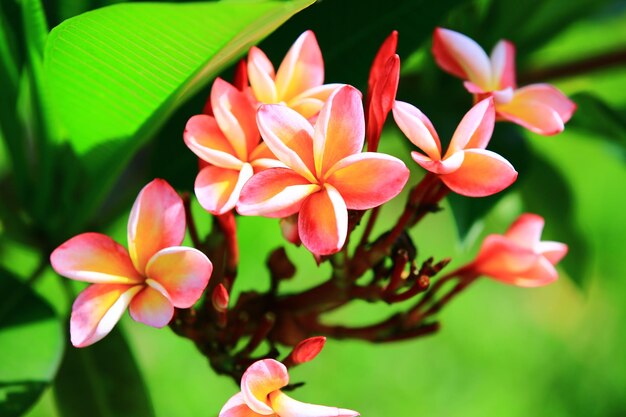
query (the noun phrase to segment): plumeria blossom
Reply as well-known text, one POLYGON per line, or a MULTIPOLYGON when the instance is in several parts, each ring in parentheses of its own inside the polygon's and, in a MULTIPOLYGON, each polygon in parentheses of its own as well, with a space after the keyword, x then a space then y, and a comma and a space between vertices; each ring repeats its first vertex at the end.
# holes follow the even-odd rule
POLYGON ((412 143, 426 153, 412 152, 412 158, 425 169, 438 175, 448 188, 459 194, 472 197, 481 197, 497 193, 512 184, 517 177, 517 173, 511 164, 501 156, 485 149, 491 137, 495 121, 494 107, 492 98, 488 98, 476 104, 462 119, 453 135, 446 153, 441 157, 442 150, 439 138, 431 122, 420 110, 408 103, 396 101, 393 110, 394 118, 399 127, 412 143))
POLYGON ((256 123, 256 108, 247 95, 219 77, 213 84, 210 99, 213 116, 204 114, 193 116, 187 123, 184 135, 185 143, 199 158, 207 163, 200 171, 195 182, 195 193, 202 207, 213 214, 220 215, 232 210, 238 201, 241 189, 246 181, 256 172, 269 167, 282 166, 275 158, 261 139, 256 123))
POLYGON ((306 118, 311 118, 318 113, 329 96, 341 84, 323 84, 324 78, 324 65, 321 51, 313 32, 309 30, 303 33, 295 42, 290 49, 276 72, 271 62, 263 52, 257 47, 252 47, 249 52, 248 59, 248 77, 253 95, 259 103, 268 104, 285 104, 301 114, 306 118))
POLYGON ((554 266, 566 255, 568 248, 566 244, 550 241, 540 241, 541 234, 544 226, 544 219, 538 215, 526 213, 522 215, 515 221, 504 235, 490 234, 484 241, 475 260, 468 266, 468 270, 477 275, 485 275, 505 283, 525 287, 535 287, 545 285, 554 281, 558 278, 558 274, 554 266))
POLYGON ((51 264, 56 272, 71 279, 93 283, 79 294, 73 305, 70 326, 72 344, 77 347, 84 347, 96 342, 108 335, 128 306, 132 319, 154 327, 164 327, 173 318, 174 308, 189 308, 199 299, 209 280, 212 270, 212 263, 203 253, 193 248, 179 246, 185 235, 185 215, 182 200, 165 180, 156 179, 144 187, 137 197, 131 212, 128 224, 128 251, 109 237, 98 233, 84 233, 69 239, 51 253, 51 264))
POLYGON ((348 417, 359 416, 357 412, 350 410, 305 403, 293 399, 279 389, 289 385, 289 375, 286 367, 281 363, 272 359, 265 359, 253 363, 244 373, 241 380, 241 391, 229 399, 220 412, 219 417, 260 417, 264 416, 277 417, 348 417))
POLYGON ((490 56, 473 40, 462 34, 445 28, 437 28, 434 33, 433 53, 439 66, 449 73, 465 80, 464 85, 478 100, 493 95, 498 118, 518 124, 536 133, 544 135, 553 135, 563 131, 564 125, 571 117, 576 108, 575 104, 556 88, 548 84, 534 84, 519 88, 516 85, 515 56, 515 47, 510 41, 502 40, 497 43, 490 56))
POLYGON ((262 135, 268 146, 288 168, 271 168, 254 175, 244 186, 237 208, 240 214, 282 218, 298 213, 298 232, 303 245, 316 255, 325 255, 335 253, 341 249, 346 239, 348 224, 348 209, 365 210, 387 202, 400 192, 408 179, 409 172, 403 162, 396 158, 385 154, 369 152, 361 153, 364 143, 364 117, 360 93, 353 86, 343 86, 334 92, 321 110, 314 127, 300 114, 288 107, 280 105, 264 105, 258 110, 257 120, 262 135))

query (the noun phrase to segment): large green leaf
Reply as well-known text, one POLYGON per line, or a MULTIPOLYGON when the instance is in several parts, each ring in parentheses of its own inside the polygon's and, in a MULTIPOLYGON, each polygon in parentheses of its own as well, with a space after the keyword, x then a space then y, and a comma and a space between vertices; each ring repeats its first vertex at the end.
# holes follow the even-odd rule
POLYGON ((55 383, 54 389, 60 414, 64 417, 113 417, 126 416, 153 417, 154 412, 139 370, 126 341, 119 329, 114 329, 106 338, 87 348, 68 348, 55 383))
POLYGON ((4 417, 20 416, 35 403, 47 385, 52 381, 59 366, 64 346, 63 333, 60 322, 47 302, 7 271, 0 269, 0 415, 4 417))

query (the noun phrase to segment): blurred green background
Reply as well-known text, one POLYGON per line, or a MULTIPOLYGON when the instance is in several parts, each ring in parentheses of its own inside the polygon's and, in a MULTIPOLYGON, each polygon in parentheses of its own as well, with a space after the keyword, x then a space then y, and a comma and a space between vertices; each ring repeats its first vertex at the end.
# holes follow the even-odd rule
MULTIPOLYGON (((431 34, 436 25, 465 32, 489 51, 499 38, 511 39, 517 46, 519 84, 542 81, 555 84, 578 104, 578 110, 561 135, 543 138, 511 125, 498 125, 490 147, 511 161, 521 174, 515 185, 501 195, 475 201, 453 196, 444 203, 444 211, 429 216, 412 231, 421 259, 453 257, 450 270, 473 258, 484 235, 503 232, 519 213, 531 211, 546 217, 544 239, 567 242, 571 247, 557 283, 538 289, 521 289, 482 279, 440 314, 442 331, 424 339, 383 345, 330 340, 316 361, 293 369, 291 382, 307 382, 292 395, 299 400, 359 410, 363 416, 603 416, 626 416, 626 245, 626 2, 609 0, 439 1, 323 0, 301 11, 264 39, 260 46, 277 65, 295 38, 306 29, 314 29, 326 61, 326 82, 346 82, 363 89, 375 50, 391 30, 399 29, 399 53, 403 63, 398 98, 415 104, 430 117, 444 141, 472 103, 460 81, 437 69, 430 54, 431 34)), ((96 125, 85 126, 85 120, 67 120, 72 111, 106 125, 99 112, 77 107, 57 93, 65 88, 43 60, 42 28, 24 16, 45 16, 49 26, 114 1, 45 1, 41 10, 33 0, 4 0, 1 4, 0 55, 2 59, 0 125, 3 142, 0 155, 0 416, 215 416, 225 401, 239 389, 228 378, 215 375, 193 344, 167 330, 149 328, 124 317, 119 331, 79 354, 69 344, 66 320, 76 286, 69 287, 46 266, 47 253, 62 241, 81 231, 101 231, 124 243, 128 211, 138 190, 153 177, 164 177, 180 191, 192 191, 197 164, 182 142, 185 120, 200 112, 209 90, 211 75, 187 89, 191 92, 168 97, 141 128, 107 145, 96 125), (25 171, 18 170, 16 145, 26 150, 25 171), (103 152, 80 153, 85 144, 102 145, 103 152), (44 268, 41 277, 29 282, 39 268, 44 268)), ((235 292, 269 287, 269 276, 263 264, 268 253, 283 243, 276 220, 238 217, 241 261, 235 292)), ((272 11, 277 26, 303 5, 233 1, 222 2, 247 6, 249 16, 226 13, 254 43, 268 34, 250 2, 272 11)), ((286 284, 284 290, 306 289, 328 276, 328 264, 318 269, 307 250, 290 246, 286 250, 298 267, 298 276, 286 284)), ((397 308, 358 302, 327 317, 328 322, 367 324, 397 308)), ((381 150, 402 158, 412 170, 412 185, 424 173, 410 160, 408 142, 390 122, 381 141, 381 150)), ((383 232, 403 203, 404 193, 385 208, 377 233, 383 232)), ((247 51, 242 46, 208 72, 215 75, 239 57, 247 51)), ((86 92, 97 100, 106 100, 118 90, 86 92)), ((210 219, 196 206, 202 229, 208 231, 210 219)), ((187 13, 196 23, 211 17, 205 12, 187 13)), ((133 50, 120 49, 120 56, 133 57, 133 50)), ((161 43, 175 35, 155 35, 161 43)), ((208 45, 210 56, 221 47, 208 45)))

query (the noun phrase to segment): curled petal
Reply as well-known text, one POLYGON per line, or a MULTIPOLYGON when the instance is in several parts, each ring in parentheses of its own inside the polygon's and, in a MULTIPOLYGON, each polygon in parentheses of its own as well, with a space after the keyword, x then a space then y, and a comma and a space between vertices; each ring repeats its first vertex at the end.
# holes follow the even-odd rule
POLYGON ((257 116, 258 125, 266 144, 278 159, 311 182, 315 182, 313 152, 313 128, 305 118, 291 108, 281 105, 262 105, 258 111, 257 116))
POLYGON ((53 251, 50 258, 51 264, 55 271, 61 275, 75 280, 96 283, 125 284, 140 283, 144 281, 135 269, 126 249, 107 236, 97 233, 83 233, 68 240, 53 251))
POLYGON ((288 101, 287 105, 299 113, 304 117, 310 120, 319 113, 324 104, 335 90, 344 85, 335 83, 333 84, 324 84, 304 91, 288 101))
POLYGON ((547 259, 551 264, 555 265, 567 254, 568 250, 568 246, 563 243, 551 241, 544 241, 539 243, 535 246, 535 250, 547 259))
POLYGON ((379 76, 374 82, 367 98, 366 110, 367 114, 366 133, 366 137, 368 144, 368 150, 376 152, 383 127, 389 112, 392 110, 396 96, 399 81, 400 61, 398 54, 390 57, 379 76))
POLYGON ((502 280, 511 279, 518 276, 533 267, 539 258, 539 255, 527 248, 522 247, 505 237, 500 235, 489 235, 485 239, 474 264, 474 269, 480 274, 490 276, 502 280))
POLYGON ((348 221, 347 208, 345 203, 339 192, 331 184, 326 184, 323 190, 310 195, 303 203, 299 213, 298 226, 300 237, 304 246, 316 255, 326 255, 338 252, 342 248, 346 238, 348 221))
POLYGON ((253 170, 251 165, 247 163, 242 166, 241 171, 220 168, 215 166, 209 166, 202 169, 196 179, 194 189, 198 200, 204 209, 213 214, 220 215, 232 210, 235 206, 239 198, 241 190, 246 181, 253 176, 253 170))
POLYGON ((396 53, 398 38, 398 33, 395 29, 382 43, 372 63, 368 80, 368 101, 371 97, 374 86, 378 80, 385 77, 386 72, 385 68, 390 58, 392 58, 396 53))
POLYGON ((358 412, 351 410, 337 408, 311 404, 298 401, 293 399, 279 390, 270 393, 270 398, 271 406, 278 416, 283 417, 350 417, 359 416, 358 412))
POLYGON ((243 215, 258 215, 277 218, 286 217, 298 212, 304 199, 321 188, 318 184, 313 184, 292 170, 285 168, 271 168, 254 175, 243 187, 237 207, 237 211, 243 215))
POLYGON ((378 206, 390 200, 400 193, 409 178, 409 171, 402 161, 394 157, 380 153, 366 152, 346 157, 333 166, 327 179, 327 183, 332 184, 340 193, 348 209, 363 210, 378 206))
POLYGON ((515 54, 515 46, 510 41, 504 40, 500 40, 495 46, 491 54, 491 61, 493 81, 492 82, 497 90, 508 88, 516 88, 515 54))
POLYGON ((493 90, 492 85, 491 63, 486 53, 475 41, 460 33, 439 27, 435 30, 433 40, 433 53, 436 61, 441 68, 450 73, 462 79, 468 80, 475 84, 486 91, 493 90))
POLYGON ((150 279, 159 283, 166 291, 174 307, 181 308, 189 308, 200 298, 209 281, 213 268, 212 264, 205 254, 196 249, 187 247, 169 247, 160 251, 151 258, 146 267, 146 274, 150 279))
POLYGON ((185 144, 200 158, 205 161, 216 166, 229 169, 239 169, 243 163, 235 154, 235 150, 220 129, 214 117, 205 115, 196 115, 189 119, 185 128, 184 137, 185 144))
POLYGON ((285 386, 289 383, 289 377, 287 369, 282 363, 272 359, 265 359, 253 363, 244 373, 241 380, 241 390, 244 401, 252 410, 259 414, 268 415, 274 414, 274 410, 270 407, 269 394, 285 386))
POLYGON ((464 150, 464 159, 462 164, 459 169, 449 174, 441 175, 441 180, 453 191, 459 194, 471 197, 482 197, 494 194, 502 190, 512 184, 516 179, 518 174, 510 163, 499 155, 490 151, 479 149, 464 150))
POLYGON ((288 52, 280 66, 276 74, 276 87, 279 99, 286 102, 300 93, 307 90, 322 84, 324 77, 324 65, 321 51, 313 32, 309 30, 300 35, 288 52))
POLYGON ((542 103, 548 106, 558 113, 563 122, 566 123, 571 117, 576 109, 576 104, 572 101, 559 90, 553 86, 548 84, 533 84, 515 90, 514 99, 518 102, 535 102, 542 103))
POLYGON ((182 200, 176 192, 165 180, 155 179, 143 188, 135 201, 130 214, 127 231, 130 256, 137 271, 143 274, 147 262, 155 253, 164 248, 179 245, 183 240, 185 233, 185 214, 182 200))
POLYGON ((363 148, 365 128, 364 123, 364 116, 360 93, 353 87, 347 85, 335 90, 322 109, 316 122, 313 139, 313 146, 316 172, 318 177, 322 177, 336 162, 350 155, 360 152, 363 148))
POLYGON ((481 101, 472 107, 462 119, 454 133, 445 156, 448 156, 460 150, 467 149, 484 149, 487 145, 492 135, 495 123, 495 112, 493 100, 491 97, 481 101))
POLYGON ((544 225, 544 219, 538 215, 530 213, 526 213, 519 216, 515 222, 511 225, 505 234, 506 237, 520 246, 525 248, 532 249, 540 242, 540 240, 544 225))
POLYGON ((174 308, 165 289, 157 283, 147 281, 150 285, 145 286, 131 301, 129 311, 131 316, 134 320, 156 328, 161 328, 167 325, 172 319, 174 312, 174 308))
POLYGON ((73 305, 70 323, 71 342, 76 347, 84 347, 92 344, 100 340, 108 334, 119 320, 133 298, 143 287, 143 285, 99 284, 92 284, 79 294, 73 305))
POLYGON ((443 160, 436 160, 434 161, 427 157, 417 152, 412 152, 411 155, 416 162, 425 169, 436 174, 441 175, 449 174, 459 169, 461 166, 465 158, 465 151, 458 151, 443 160))
POLYGON ((393 115, 398 126, 411 142, 427 154, 431 160, 441 160, 441 146, 439 138, 431 122, 420 110, 408 103, 399 101, 395 101, 393 109, 393 115))
POLYGON ((260 417, 265 415, 261 414, 255 412, 248 407, 244 400, 243 394, 239 392, 229 399, 226 404, 222 408, 218 417, 260 417))
POLYGON ((274 69, 272 64, 264 53, 258 48, 253 46, 250 50, 248 56, 248 74, 251 88, 257 100, 261 103, 278 103, 278 97, 274 80, 274 69))

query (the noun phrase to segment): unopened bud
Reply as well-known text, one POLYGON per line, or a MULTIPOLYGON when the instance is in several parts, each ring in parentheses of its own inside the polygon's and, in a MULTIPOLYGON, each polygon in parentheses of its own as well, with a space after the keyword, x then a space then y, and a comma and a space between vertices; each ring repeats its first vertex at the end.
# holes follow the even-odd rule
POLYGON ((229 294, 224 285, 220 283, 214 288, 212 296, 212 303, 215 310, 221 313, 226 312, 228 307, 229 301, 229 294))
POLYGON ((296 365, 307 362, 312 360, 320 353, 324 346, 326 341, 326 338, 322 336, 316 336, 304 340, 298 343, 291 353, 291 358, 295 366, 296 365))
POLYGON ((296 214, 291 216, 280 219, 280 227, 284 238, 288 241, 298 246, 301 244, 298 228, 298 218, 296 214))

